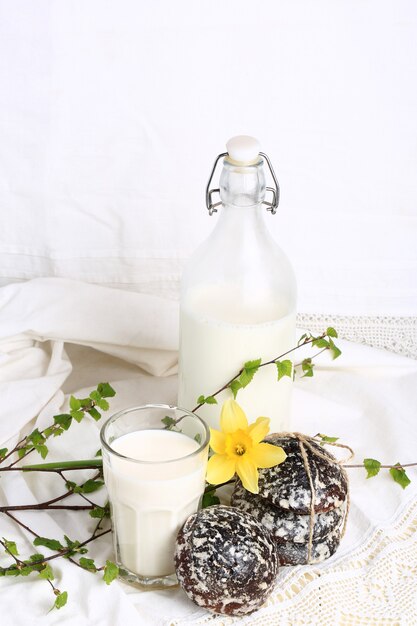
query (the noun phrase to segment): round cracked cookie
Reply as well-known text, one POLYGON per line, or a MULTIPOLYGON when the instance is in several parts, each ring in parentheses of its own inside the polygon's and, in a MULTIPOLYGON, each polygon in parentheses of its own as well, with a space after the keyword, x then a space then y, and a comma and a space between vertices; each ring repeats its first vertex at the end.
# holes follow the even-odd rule
MULTIPOLYGON (((239 481, 235 485, 231 500, 232 505, 252 515, 256 520, 264 525, 277 542, 284 542, 307 543, 309 539, 310 529, 310 514, 301 515, 289 510, 274 506, 269 500, 247 491, 239 481)), ((345 501, 341 506, 322 513, 316 513, 314 518, 313 541, 319 541, 326 537, 332 531, 340 527, 344 519, 346 508, 345 501)))
MULTIPOLYGON (((276 506, 300 514, 306 514, 310 513, 311 493, 309 479, 305 469, 298 438, 271 434, 265 438, 265 441, 281 447, 285 450, 287 457, 283 463, 271 468, 259 470, 259 496, 267 499, 276 506)), ((335 462, 335 458, 312 438, 306 437, 309 444, 321 454, 328 458, 328 461, 314 454, 308 447, 304 446, 309 464, 310 471, 315 490, 315 513, 322 513, 341 506, 347 499, 348 485, 346 473, 340 465, 335 462)))
POLYGON ((325 560, 332 556, 339 546, 341 538, 341 533, 342 527, 336 529, 319 541, 313 541, 310 562, 308 559, 308 543, 294 543, 290 542, 276 543, 277 553, 280 566, 293 565, 315 564, 325 560))
POLYGON ((178 580, 189 597, 198 605, 217 613, 240 616, 252 613, 262 605, 273 588, 277 572, 278 564, 275 543, 266 529, 250 515, 233 507, 218 505, 204 509, 189 517, 178 534, 174 559, 178 580))

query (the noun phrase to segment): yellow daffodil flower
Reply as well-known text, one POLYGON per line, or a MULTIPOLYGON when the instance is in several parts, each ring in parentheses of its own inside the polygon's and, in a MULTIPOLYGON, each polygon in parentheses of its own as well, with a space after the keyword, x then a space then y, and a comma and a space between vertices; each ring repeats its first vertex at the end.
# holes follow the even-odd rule
POLYGON ((253 493, 258 493, 258 468, 270 468, 283 462, 286 458, 286 454, 282 448, 262 441, 269 432, 270 419, 266 417, 258 417, 256 421, 249 425, 244 411, 235 400, 227 400, 222 407, 220 419, 221 432, 211 428, 210 446, 214 453, 208 461, 207 474, 207 481, 211 484, 220 484, 228 481, 237 473, 245 489, 253 493))

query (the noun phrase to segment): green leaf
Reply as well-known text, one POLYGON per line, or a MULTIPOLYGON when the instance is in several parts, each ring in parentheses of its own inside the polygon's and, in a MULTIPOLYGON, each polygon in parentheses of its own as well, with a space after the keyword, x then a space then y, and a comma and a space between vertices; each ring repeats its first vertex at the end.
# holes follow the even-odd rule
POLYGON ((66 548, 57 540, 43 537, 36 537, 32 543, 36 546, 44 546, 52 550, 56 551, 60 551, 66 548))
POLYGON ((62 592, 62 593, 57 590, 55 602, 51 609, 51 610, 55 608, 59 609, 66 605, 68 597, 68 593, 66 591, 62 592))
POLYGON ((311 358, 307 358, 302 361, 302 369, 304 373, 304 377, 312 377, 313 375, 313 369, 314 365, 312 363, 311 358))
MULTIPOLYGON (((47 428, 43 431, 43 433, 46 439, 50 437, 52 435, 57 436, 57 434, 61 434, 61 433, 57 433, 57 430, 55 426, 54 425, 47 428)), ((61 431, 62 432, 62 429, 60 429, 61 431)))
POLYGON ((215 496, 215 491, 211 491, 204 494, 202 500, 202 508, 207 508, 207 507, 215 505, 220 504, 220 500, 216 494, 215 496))
POLYGON ((326 335, 329 337, 338 338, 338 334, 336 330, 332 327, 328 327, 326 331, 326 335))
POLYGON ((234 380, 230 383, 229 387, 233 393, 234 399, 236 399, 238 391, 243 387, 239 381, 240 380, 234 380))
POLYGON ((104 485, 103 481, 88 479, 81 487, 81 492, 84 493, 92 493, 98 490, 104 485))
POLYGON ((246 387, 252 380, 257 371, 258 371, 262 361, 262 359, 257 359, 255 360, 249 361, 244 364, 243 371, 239 378, 239 381, 242 388, 246 387))
POLYGON ((72 394, 70 397, 69 403, 70 409, 74 411, 78 411, 81 407, 81 401, 73 396, 72 394))
POLYGON ((304 333, 299 339, 297 345, 300 346, 305 340, 309 339, 310 336, 306 333, 304 333))
POLYGON ((69 414, 62 414, 54 416, 54 423, 60 426, 65 430, 68 430, 71 424, 72 420, 72 416, 69 414))
POLYGON ((45 437, 40 433, 38 429, 35 429, 27 438, 28 440, 32 442, 34 446, 44 443, 45 439, 45 437))
POLYGON ((332 437, 319 433, 319 435, 318 435, 321 439, 321 443, 333 443, 337 441, 338 441, 339 437, 332 437))
POLYGON ((109 516, 109 513, 107 509, 99 506, 96 507, 89 511, 89 515, 93 518, 98 519, 102 519, 109 516))
POLYGON ((97 409, 93 407, 87 410, 90 416, 93 417, 94 420, 97 421, 101 419, 101 415, 97 409))
POLYGON ((82 488, 76 483, 72 481, 66 481, 66 485, 67 489, 72 491, 75 493, 82 493, 82 488))
POLYGON ((30 556, 29 559, 31 562, 40 563, 45 559, 44 555, 40 553, 35 553, 30 556))
POLYGON ((377 460, 371 458, 367 458, 363 460, 363 462, 364 466, 367 471, 367 478, 370 478, 376 476, 379 472, 381 467, 381 463, 377 460))
POLYGON ((21 459, 31 447, 32 446, 25 446, 21 448, 20 447, 17 451, 19 460, 20 459, 21 459))
POLYGON ((312 346, 319 348, 328 348, 329 346, 329 341, 324 338, 317 338, 312 341, 312 346))
POLYGON ((35 448, 36 451, 41 455, 42 459, 45 459, 48 454, 49 451, 46 445, 36 445, 35 448))
POLYGON ((76 540, 74 541, 70 539, 67 535, 64 535, 64 538, 68 548, 72 549, 73 548, 77 549, 80 543, 80 542, 76 540))
POLYGON ((16 544, 14 541, 10 541, 6 539, 3 536, 3 543, 5 544, 5 548, 8 553, 13 555, 16 556, 19 554, 16 544))
POLYGON ((75 410, 70 412, 72 417, 79 423, 80 423, 84 416, 84 412, 81 410, 75 410))
POLYGON ((204 397, 206 396, 202 395, 198 397, 197 404, 211 404, 209 405, 217 404, 217 400, 214 396, 210 396, 204 397))
POLYGON ((94 572, 98 570, 97 569, 93 559, 82 557, 79 560, 79 562, 80 566, 87 570, 94 572))
POLYGON ((389 472, 394 480, 396 482, 404 489, 409 485, 411 481, 407 475, 405 471, 398 462, 395 467, 390 468, 389 472))
POLYGON ((75 554, 77 553, 84 554, 88 552, 88 548, 80 547, 80 542, 77 540, 74 541, 70 539, 67 535, 64 535, 65 540, 67 545, 68 552, 64 553, 64 558, 69 558, 75 554))
POLYGON ((176 420, 173 418, 169 416, 166 416, 161 420, 164 425, 165 425, 165 429, 172 430, 170 429, 175 428, 176 424, 176 420))
POLYGON ((109 397, 113 397, 116 395, 116 391, 111 387, 109 383, 100 383, 97 387, 97 389, 101 396, 105 398, 109 397))
POLYGON ((36 572, 38 573, 44 568, 45 564, 43 563, 33 563, 29 560, 25 560, 24 563, 27 565, 25 566, 30 568, 30 572, 36 572))
POLYGON ((7 448, 4 448, 0 449, 0 460, 4 457, 5 457, 8 452, 8 449, 7 448))
POLYGON ((292 374, 292 369, 293 365, 291 361, 292 360, 286 360, 280 361, 276 361, 275 363, 277 368, 278 376, 278 381, 285 376, 287 376, 291 378, 292 374))
POLYGON ((101 448, 99 449, 98 449, 95 455, 95 457, 102 457, 102 452, 101 448))
POLYGON ((112 562, 108 560, 107 559, 106 564, 104 570, 103 580, 105 581, 107 585, 111 584, 111 582, 117 578, 119 571, 119 569, 117 565, 112 562))
POLYGON ((16 565, 12 565, 14 566, 11 566, 5 570, 5 575, 8 576, 19 576, 21 572, 19 568, 18 569, 16 565))
POLYGON ((336 346, 332 340, 333 339, 329 339, 329 348, 333 359, 334 359, 338 358, 341 354, 341 350, 336 346))
POLYGON ((97 405, 101 410, 106 411, 108 410, 110 405, 109 405, 108 401, 102 398, 101 399, 97 401, 97 405))
POLYGON ((101 395, 96 389, 89 394, 89 398, 95 402, 97 403, 100 401, 102 396, 101 395))
POLYGON ((54 580, 54 574, 52 569, 50 565, 46 563, 42 570, 40 570, 39 575, 40 578, 47 580, 54 580))
POLYGON ((20 575, 23 576, 27 576, 33 572, 38 570, 34 567, 29 565, 25 566, 20 568, 20 575))

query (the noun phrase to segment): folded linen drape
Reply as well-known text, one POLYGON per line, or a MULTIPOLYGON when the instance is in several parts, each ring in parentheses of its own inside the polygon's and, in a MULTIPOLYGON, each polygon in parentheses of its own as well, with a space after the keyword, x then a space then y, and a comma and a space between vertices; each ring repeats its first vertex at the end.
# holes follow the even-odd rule
POLYGON ((165 376, 175 372, 177 359, 178 323, 178 308, 177 303, 154 296, 119 290, 58 278, 41 278, 22 283, 8 285, 0 289, 0 395, 2 399, 0 413, 0 441, 8 440, 33 418, 58 394, 62 400, 59 390, 71 372, 72 367, 65 350, 64 342, 88 346, 136 365, 144 371, 155 376, 165 376))

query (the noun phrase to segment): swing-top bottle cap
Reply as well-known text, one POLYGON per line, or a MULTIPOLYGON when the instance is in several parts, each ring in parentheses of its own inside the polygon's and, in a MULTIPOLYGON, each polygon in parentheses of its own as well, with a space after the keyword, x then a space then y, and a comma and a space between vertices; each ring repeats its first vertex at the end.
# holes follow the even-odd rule
POLYGON ((211 184, 216 170, 217 165, 221 158, 225 162, 242 169, 240 173, 244 175, 249 173, 242 168, 253 165, 262 164, 264 161, 268 167, 274 183, 274 187, 266 187, 266 191, 273 195, 270 200, 262 200, 262 203, 266 205, 268 211, 275 215, 279 203, 280 191, 278 182, 271 163, 267 155, 260 151, 260 145, 257 139, 253 137, 244 135, 240 135, 231 138, 226 145, 228 153, 223 152, 216 157, 206 188, 206 205, 210 215, 217 212, 217 207, 221 205, 222 201, 216 202, 212 199, 215 193, 220 194, 220 188, 211 188, 211 184))
POLYGON ((253 137, 245 135, 240 135, 231 138, 227 143, 226 146, 228 154, 226 157, 227 161, 237 165, 253 165, 259 162, 260 145, 257 139, 253 137))

